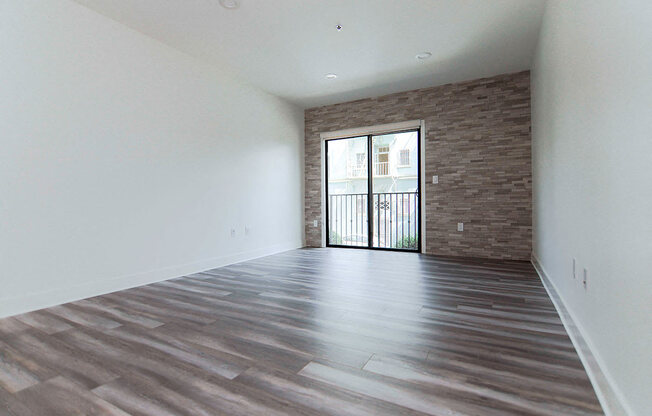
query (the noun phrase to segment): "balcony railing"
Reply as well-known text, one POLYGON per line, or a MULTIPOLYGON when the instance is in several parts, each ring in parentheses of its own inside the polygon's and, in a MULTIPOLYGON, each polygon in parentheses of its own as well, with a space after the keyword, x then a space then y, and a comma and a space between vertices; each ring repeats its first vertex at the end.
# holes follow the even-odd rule
POLYGON ((374 172, 373 172, 375 176, 385 176, 389 175, 389 162, 374 162, 374 172))
POLYGON ((367 169, 366 164, 361 166, 359 165, 353 164, 349 164, 348 167, 347 172, 347 176, 350 178, 366 177, 367 175, 367 169))
POLYGON ((365 247, 368 246, 368 194, 340 194, 338 195, 330 195, 329 200, 329 244, 334 245, 357 246, 365 247))
MULTIPOLYGON (((372 209, 373 219, 372 226, 372 247, 411 250, 418 250, 419 205, 417 192, 400 192, 398 193, 374 193, 372 209)), ((340 194, 329 196, 329 244, 335 245, 369 247, 368 217, 368 194, 340 194)))
POLYGON ((415 192, 402 192, 400 193, 377 193, 373 194, 374 203, 373 208, 374 215, 373 228, 373 247, 386 248, 393 248, 409 250, 418 250, 418 225, 419 211, 418 194, 415 192))
MULTIPOLYGON (((353 163, 349 163, 347 167, 347 176, 350 178, 366 177, 368 173, 366 164, 362 166, 353 163)), ((373 167, 373 172, 374 176, 388 176, 390 173, 389 166, 389 162, 374 162, 373 167)))

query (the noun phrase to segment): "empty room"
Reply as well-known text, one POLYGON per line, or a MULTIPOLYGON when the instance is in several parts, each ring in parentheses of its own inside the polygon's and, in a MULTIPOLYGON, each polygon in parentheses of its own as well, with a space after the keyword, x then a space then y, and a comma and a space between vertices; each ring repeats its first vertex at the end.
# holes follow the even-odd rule
POLYGON ((652 414, 652 1, 635 0, 0 0, 0 416, 193 416, 370 415, 499 416, 644 416, 652 414))

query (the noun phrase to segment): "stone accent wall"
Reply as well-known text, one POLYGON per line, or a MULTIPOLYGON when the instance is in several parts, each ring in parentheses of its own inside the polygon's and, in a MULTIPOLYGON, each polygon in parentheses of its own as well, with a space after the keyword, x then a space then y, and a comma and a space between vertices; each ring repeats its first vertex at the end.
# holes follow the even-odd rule
POLYGON ((309 109, 305 111, 305 205, 306 243, 310 246, 320 246, 321 242, 321 146, 320 133, 418 119, 425 120, 426 129, 425 144, 422 155, 425 161, 426 191, 426 248, 428 253, 443 255, 502 259, 529 260, 531 249, 531 190, 530 75, 527 71, 518 73, 410 91, 379 97, 309 109), (464 222, 464 232, 457 232, 457 222, 464 222), (439 175, 439 184, 432 184, 432 175, 439 175), (313 227, 313 220, 319 220, 319 227, 313 227))

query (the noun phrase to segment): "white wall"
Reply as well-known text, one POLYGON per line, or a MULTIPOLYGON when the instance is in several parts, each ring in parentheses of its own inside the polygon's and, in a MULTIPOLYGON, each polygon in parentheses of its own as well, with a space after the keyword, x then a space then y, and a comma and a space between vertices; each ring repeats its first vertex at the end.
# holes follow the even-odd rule
POLYGON ((652 406, 652 3, 648 0, 577 0, 573 1, 549 0, 532 74, 533 94, 534 253, 559 293, 623 405, 631 414, 648 415, 652 406), (572 274, 572 257, 577 259, 580 276, 574 281, 572 274), (581 270, 588 268, 588 289, 581 285, 581 270))
POLYGON ((303 111, 204 65, 183 54, 67 0, 0 0, 0 317, 79 298, 185 274, 252 257, 302 246, 303 111), (237 236, 231 239, 230 227, 236 226, 237 236))

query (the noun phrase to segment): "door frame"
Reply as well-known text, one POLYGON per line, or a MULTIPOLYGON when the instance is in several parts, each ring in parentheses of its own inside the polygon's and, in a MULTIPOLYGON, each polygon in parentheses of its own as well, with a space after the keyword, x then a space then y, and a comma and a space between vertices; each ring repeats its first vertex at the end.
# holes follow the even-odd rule
MULTIPOLYGON (((321 216, 322 220, 318 222, 321 227, 321 247, 334 247, 422 253, 426 253, 426 222, 425 199, 426 192, 425 185, 425 158, 422 154, 425 150, 425 120, 411 120, 403 122, 364 127, 328 132, 320 134, 321 145, 321 216), (417 161, 419 210, 417 230, 419 230, 418 246, 417 250, 410 250, 391 248, 371 247, 373 243, 371 227, 368 226, 368 239, 370 247, 336 245, 328 244, 328 206, 327 202, 328 194, 327 171, 326 142, 330 140, 344 139, 404 132, 418 131, 417 152, 417 161)), ((368 221, 373 221, 372 163, 373 149, 370 141, 368 138, 368 154, 367 158, 368 178, 368 221)))

